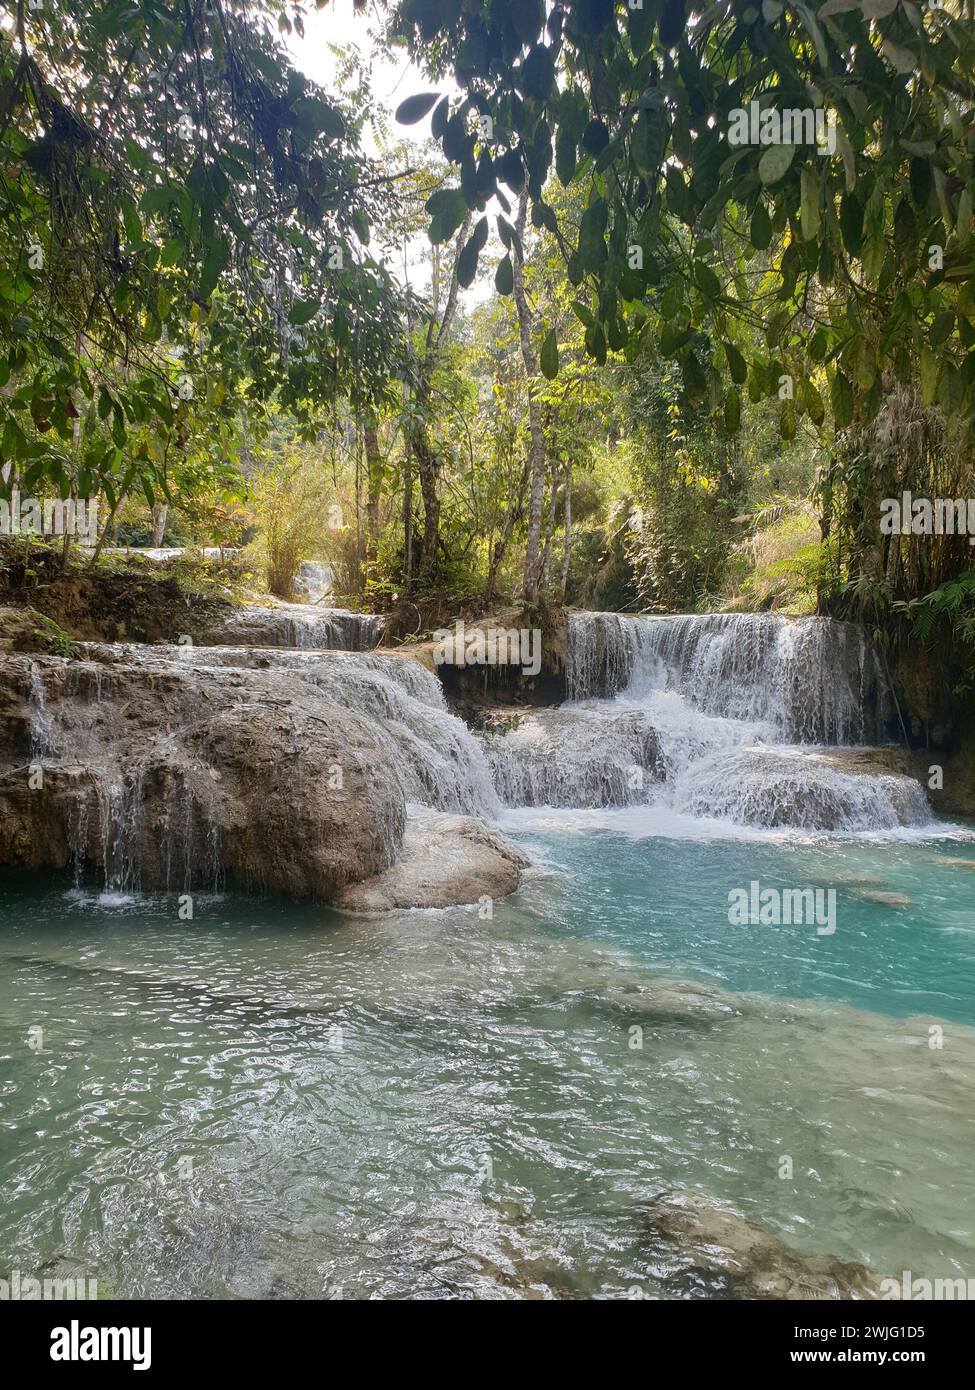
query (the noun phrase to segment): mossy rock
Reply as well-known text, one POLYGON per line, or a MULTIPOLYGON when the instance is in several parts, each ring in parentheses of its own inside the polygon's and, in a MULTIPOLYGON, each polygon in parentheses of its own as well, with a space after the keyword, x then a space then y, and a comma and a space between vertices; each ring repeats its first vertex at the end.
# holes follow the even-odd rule
POLYGON ((0 607, 0 651, 47 654, 65 657, 70 654, 73 639, 52 619, 29 606, 19 607, 0 607))

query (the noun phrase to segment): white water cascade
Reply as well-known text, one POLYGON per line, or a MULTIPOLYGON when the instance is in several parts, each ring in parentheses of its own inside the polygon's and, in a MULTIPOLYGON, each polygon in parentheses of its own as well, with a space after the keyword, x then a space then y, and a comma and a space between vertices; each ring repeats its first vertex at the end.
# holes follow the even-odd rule
POLYGON ((891 712, 890 691, 873 650, 858 627, 822 618, 798 619, 753 614, 635 617, 604 613, 579 613, 570 615, 567 663, 568 702, 558 709, 528 714, 504 736, 487 735, 485 744, 499 796, 511 806, 596 807, 654 803, 681 815, 758 827, 859 832, 926 824, 932 817, 923 790, 916 780, 873 766, 864 771, 846 767, 840 748, 884 741, 891 712))
MULTIPOLYGON (((57 863, 64 847, 79 887, 88 870, 99 869, 104 889, 120 895, 147 888, 220 890, 243 824, 257 827, 253 843, 262 843, 260 825, 265 815, 271 837, 287 817, 278 804, 281 797, 291 800, 298 832, 307 806, 308 845, 318 845, 314 825, 335 826, 337 861, 350 834, 378 873, 391 863, 402 840, 404 818, 412 805, 448 813, 496 818, 501 809, 483 752, 464 722, 448 711, 438 678, 418 662, 386 653, 287 649, 78 643, 72 659, 10 657, 0 698, 11 712, 4 733, 4 755, 17 770, 39 775, 37 803, 16 777, 9 829, 16 835, 13 815, 22 814, 57 863), (328 786, 337 768, 349 781, 328 786)), ((263 850, 253 850, 246 863, 263 864, 263 850)))
POLYGON ((295 590, 303 600, 312 604, 321 604, 326 599, 331 597, 333 585, 333 572, 329 566, 321 562, 305 561, 300 563, 295 582, 295 590))
POLYGON ((309 604, 287 603, 282 601, 272 606, 255 605, 241 608, 208 635, 207 642, 217 645, 313 650, 342 650, 358 652, 372 650, 380 642, 385 620, 383 616, 309 604))
POLYGON ((326 702, 365 717, 380 728, 384 744, 390 748, 405 799, 442 811, 493 816, 500 808, 483 752, 463 721, 448 711, 438 679, 415 661, 380 652, 328 651, 242 647, 179 647, 132 644, 78 644, 94 657, 165 671, 232 671, 245 688, 252 673, 254 684, 287 692, 301 686, 313 686, 326 702))

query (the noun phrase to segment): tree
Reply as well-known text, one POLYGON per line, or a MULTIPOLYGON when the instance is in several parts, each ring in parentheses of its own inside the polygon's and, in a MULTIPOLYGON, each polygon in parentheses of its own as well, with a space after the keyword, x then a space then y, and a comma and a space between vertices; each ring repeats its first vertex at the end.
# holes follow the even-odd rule
POLYGON ((104 493, 113 516, 122 497, 138 486, 151 506, 172 500, 172 470, 205 440, 223 449, 245 410, 252 433, 273 398, 310 434, 322 406, 342 391, 365 403, 380 399, 403 359, 403 295, 369 248, 372 226, 393 196, 389 175, 376 173, 357 148, 362 112, 326 96, 290 64, 276 31, 301 24, 300 15, 273 0, 242 7, 222 0, 183 4, 47 0, 41 8, 17 0, 14 30, 0 37, 0 371, 0 451, 22 489, 55 488, 63 497, 104 493))
POLYGON ((907 0, 829 0, 818 6, 744 0, 650 0, 625 11, 609 0, 577 0, 549 9, 537 0, 399 0, 391 24, 435 78, 452 66, 467 98, 456 105, 434 93, 408 99, 429 109, 445 154, 460 166, 463 197, 475 213, 497 196, 503 231, 509 195, 528 189, 534 225, 549 228, 563 247, 569 278, 590 300, 586 350, 600 363, 613 348, 635 359, 663 322, 662 350, 678 362, 689 395, 716 405, 745 382, 754 398, 778 396, 783 376, 795 387, 781 407, 783 433, 788 437, 803 414, 820 425, 825 407, 812 378, 824 372, 838 428, 874 417, 883 402, 885 371, 904 382, 919 374, 924 399, 971 421, 975 410, 975 308, 972 290, 975 176, 968 121, 975 99, 975 31, 969 9, 956 4, 923 9, 907 0), (583 188, 585 209, 576 226, 558 217, 546 192, 552 164, 560 182, 583 188), (739 324, 758 320, 764 331, 763 351, 748 363, 736 341, 739 324), (817 111, 827 138, 826 153, 814 142, 817 111), (779 119, 778 143, 762 143, 763 111, 769 136, 779 119), (742 253, 759 266, 743 275, 734 264, 742 253), (755 125, 741 144, 744 116, 755 125), (790 114, 788 137, 782 140, 782 115, 790 114))
POLYGON ((517 311, 521 352, 526 375, 531 446, 530 463, 530 497, 524 578, 524 596, 533 604, 537 599, 542 577, 542 560, 540 547, 546 468, 546 449, 537 390, 538 364, 532 341, 532 323, 525 289, 523 247, 528 199, 526 191, 520 198, 516 224, 517 242, 513 253, 512 282, 517 311))

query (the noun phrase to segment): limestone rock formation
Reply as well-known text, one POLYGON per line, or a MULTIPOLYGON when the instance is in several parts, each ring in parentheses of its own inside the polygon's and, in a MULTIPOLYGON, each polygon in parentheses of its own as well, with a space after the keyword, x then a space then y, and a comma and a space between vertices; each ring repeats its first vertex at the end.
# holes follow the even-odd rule
POLYGON ((506 804, 516 806, 599 807, 637 804, 647 800, 649 784, 662 778, 664 771, 658 736, 649 713, 640 709, 593 705, 527 712, 512 728, 484 735, 484 744, 498 793, 506 804))
POLYGON ((377 877, 345 887, 334 900, 335 907, 356 912, 382 912, 394 909, 421 907, 441 908, 507 896, 518 887, 522 871, 530 862, 520 849, 499 831, 476 817, 449 815, 432 811, 417 811, 409 815, 402 850, 395 864, 377 877))
POLYGON ((218 887, 226 877, 249 887, 300 897, 329 898, 343 886, 390 867, 402 841, 406 807, 397 769, 376 728, 302 685, 292 686, 278 672, 242 672, 169 663, 67 661, 55 658, 14 656, 0 662, 0 862, 61 868, 70 863, 100 868, 108 885, 123 888, 187 890, 218 887))
POLYGON ((386 874, 402 852, 408 803, 416 803, 420 818, 408 839, 404 869, 371 889, 371 898, 347 905, 440 906, 513 892, 526 860, 500 833, 462 813, 492 814, 498 806, 479 747, 461 722, 447 712, 437 680, 417 663, 384 654, 78 643, 78 659, 0 654, 0 863, 97 871, 109 888, 182 891, 219 888, 224 882, 300 898, 337 899, 347 887, 386 874), (423 806, 449 814, 424 822, 423 806))
POLYGON ((211 627, 206 634, 205 643, 212 645, 250 646, 307 649, 338 649, 364 652, 376 646, 382 634, 384 621, 381 616, 313 605, 280 601, 272 604, 251 605, 235 609, 228 617, 211 627))

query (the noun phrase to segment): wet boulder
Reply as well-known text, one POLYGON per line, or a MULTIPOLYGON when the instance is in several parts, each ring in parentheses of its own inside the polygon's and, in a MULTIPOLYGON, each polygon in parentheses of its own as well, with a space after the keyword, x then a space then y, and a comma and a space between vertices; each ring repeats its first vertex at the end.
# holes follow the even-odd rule
POLYGON ((99 871, 108 887, 182 891, 217 888, 228 882, 289 896, 329 899, 348 884, 382 872, 393 863, 402 844, 406 802, 391 751, 376 725, 322 698, 321 692, 275 671, 200 668, 170 660, 97 662, 9 656, 0 665, 0 863, 99 871))
POLYGON ((333 901, 337 908, 355 912, 381 912, 393 909, 420 907, 442 908, 459 904, 482 903, 511 894, 518 887, 522 871, 530 861, 509 838, 479 818, 417 810, 409 815, 401 853, 395 864, 377 877, 346 886, 333 901))

